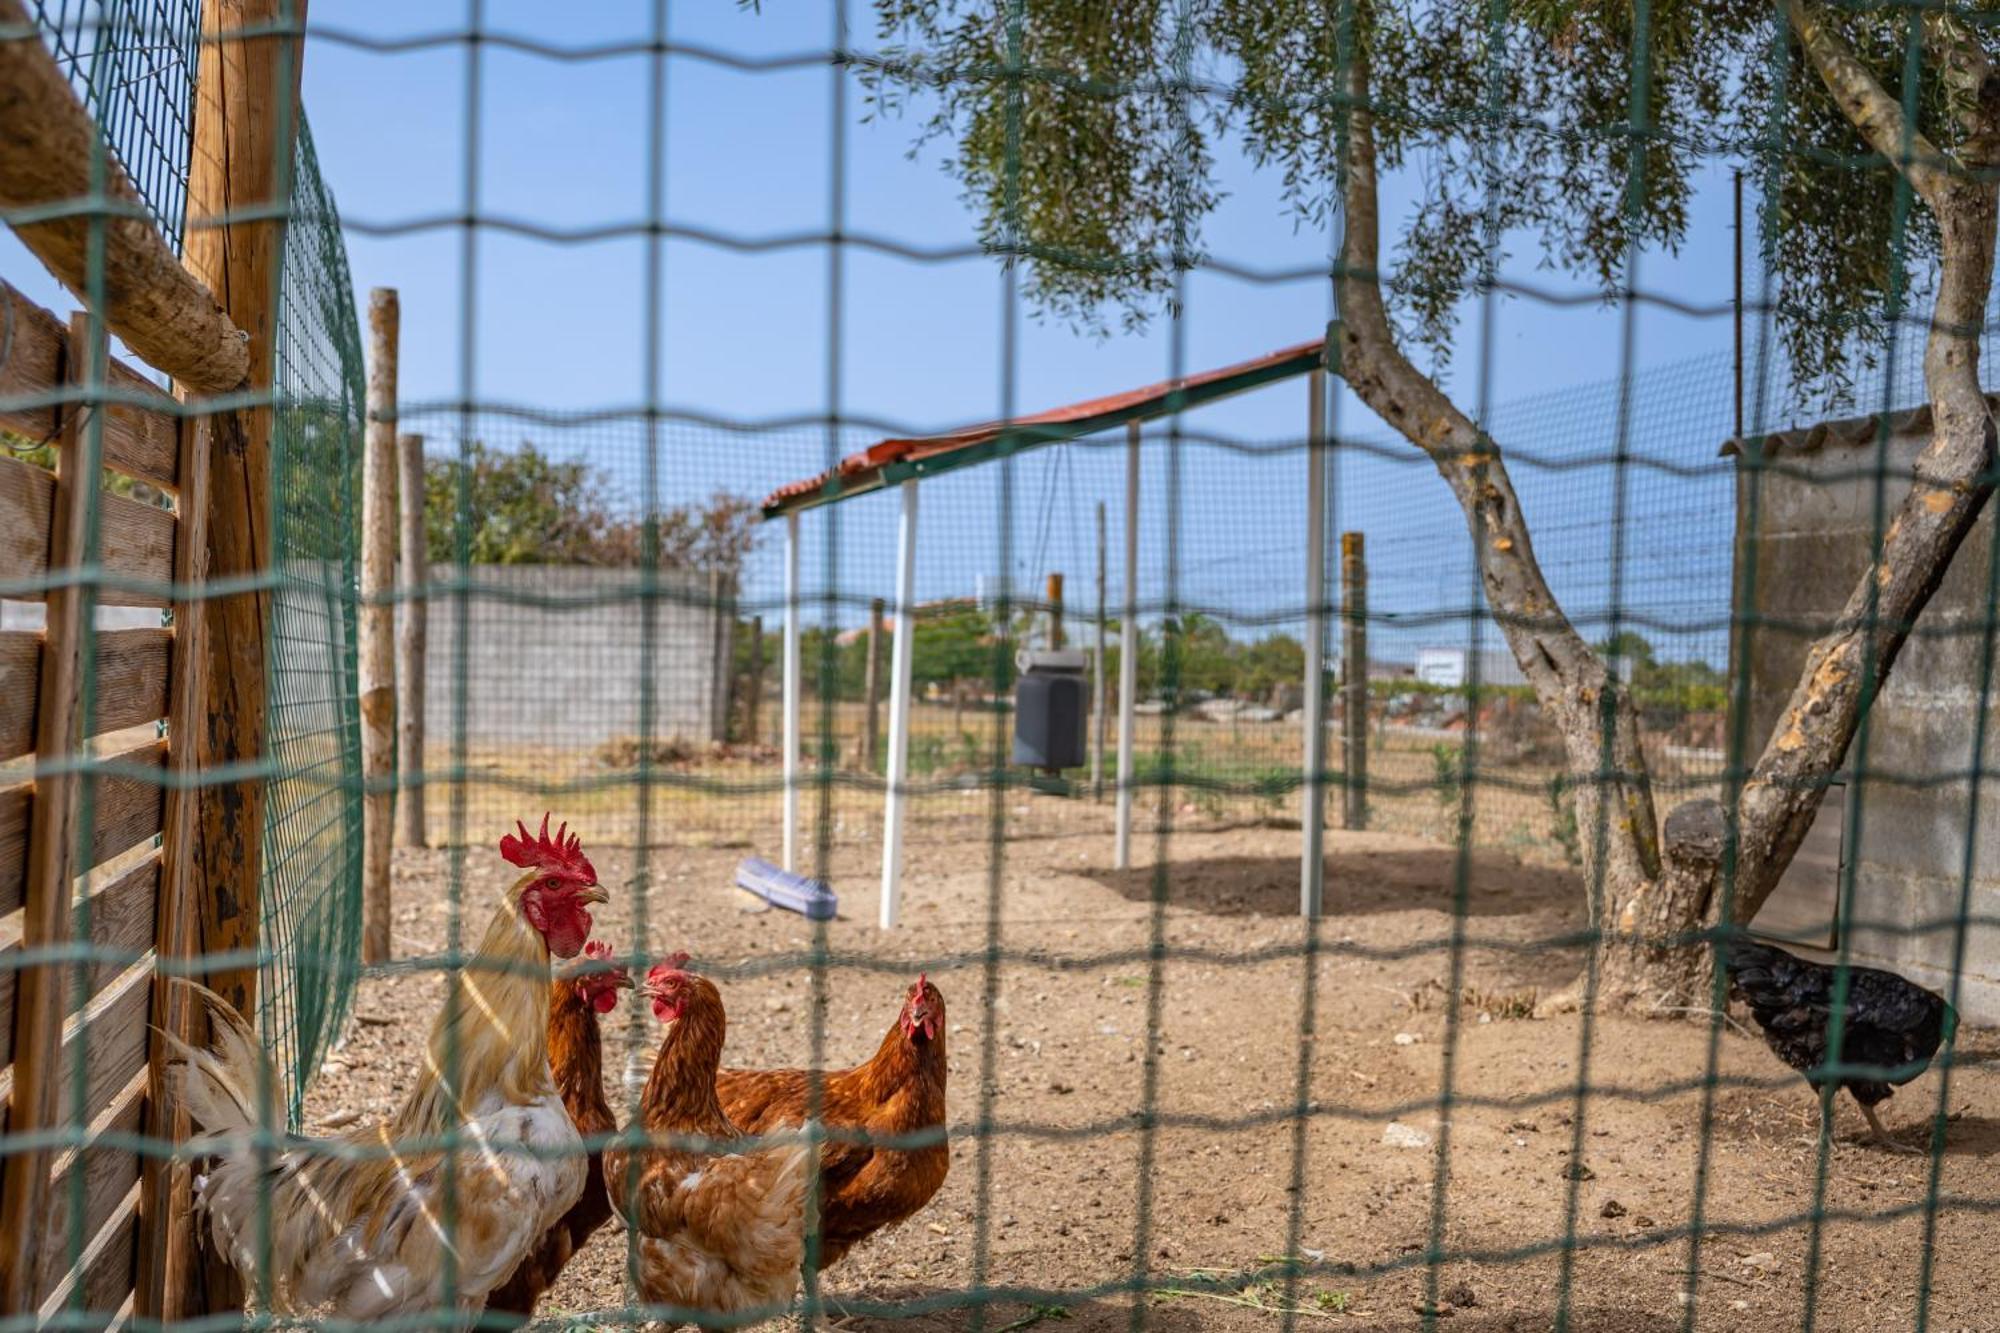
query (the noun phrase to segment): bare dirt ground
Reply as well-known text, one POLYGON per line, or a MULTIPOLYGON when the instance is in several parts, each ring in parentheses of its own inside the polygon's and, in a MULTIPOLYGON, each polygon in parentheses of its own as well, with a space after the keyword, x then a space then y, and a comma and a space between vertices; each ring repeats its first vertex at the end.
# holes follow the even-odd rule
MULTIPOLYGON (((1682 1329, 1692 1223, 1702 1234, 1693 1326, 1701 1330, 1799 1328, 1810 1300, 1822 1331, 1916 1327, 1929 1159, 1839 1143, 1823 1197, 1835 1219, 1815 1233, 1814 1106, 1808 1090, 1752 1038, 1724 1032, 1703 1158, 1707 1025, 1675 1020, 1520 1018, 1526 992, 1562 985, 1579 965, 1575 954, 1520 946, 1578 928, 1581 895, 1574 878, 1483 851, 1472 860, 1463 916, 1454 916, 1454 852, 1396 834, 1330 835, 1300 1233, 1293 1251, 1315 1264, 1297 1288, 1297 1325, 1380 1330, 1437 1326, 1481 1333, 1548 1329, 1561 1304, 1564 1235, 1574 1221, 1569 1327, 1635 1333, 1682 1329), (1447 1004, 1454 929, 1473 1003, 1447 1004), (1445 1129, 1436 1101, 1448 1077, 1458 1099, 1445 1129), (1445 1257, 1431 1271, 1424 1259, 1436 1226, 1445 1257), (1579 1104, 1579 1074, 1599 1090, 1579 1104)), ((1284 1322, 1285 1284, 1241 1279, 1288 1252, 1305 931, 1296 915, 1297 833, 1261 827, 1173 835, 1159 932, 1175 956, 1161 962, 1156 1060, 1145 1060, 1155 840, 1140 841, 1141 868, 1114 873, 1101 809, 1033 797, 1064 812, 1009 846, 995 881, 982 805, 921 826, 908 856, 903 928, 877 932, 874 847, 835 850, 830 870, 844 913, 826 932, 834 953, 885 965, 827 970, 826 1057, 841 1065, 867 1057, 920 967, 948 998, 954 1169, 942 1193, 912 1222, 865 1245, 825 1278, 826 1294, 849 1305, 846 1328, 968 1329, 978 1321, 962 1295, 975 1281, 1051 1294, 997 1300, 982 1328, 1125 1329, 1132 1297, 1089 1294, 1143 1273, 1158 1290, 1143 1298, 1152 1328, 1271 1329, 1284 1322), (1150 1223, 1140 1225, 1141 1112, 1150 1067, 1163 1123, 1151 1137, 1150 1223), (989 903, 1005 955, 990 1008, 983 1001, 989 903), (981 1070, 990 1070, 989 1189, 981 1196, 981 1070), (890 1321, 874 1309, 902 1301, 931 1307, 890 1321)), ((658 954, 684 947, 718 975, 731 1010, 730 1061, 793 1064, 809 1055, 812 926, 789 913, 753 913, 729 879, 740 849, 655 850, 642 939, 629 849, 587 848, 617 900, 599 915, 599 936, 658 954)), ((2000 1330, 1999 1120, 1990 1115, 2000 1037, 1963 1033, 1936 1227, 1929 1328, 2000 1330)), ((311 1092, 308 1129, 342 1112, 385 1112, 417 1058, 442 990, 437 972, 419 969, 364 981, 356 1022, 311 1092)), ((440 950, 451 911, 446 853, 399 855, 396 946, 400 957, 440 950)), ((574 1263, 543 1309, 555 1318, 622 1304, 625 1236, 607 1228, 574 1263)), ((462 892, 473 937, 511 871, 482 846, 467 853, 462 892)), ((1938 1101, 1936 1070, 1885 1107, 1887 1122, 1917 1143, 1938 1101)), ((628 1005, 613 1020, 612 1099, 630 1037, 655 1037, 628 1005)), ((1843 1099, 1843 1132, 1862 1123, 1843 1099)))

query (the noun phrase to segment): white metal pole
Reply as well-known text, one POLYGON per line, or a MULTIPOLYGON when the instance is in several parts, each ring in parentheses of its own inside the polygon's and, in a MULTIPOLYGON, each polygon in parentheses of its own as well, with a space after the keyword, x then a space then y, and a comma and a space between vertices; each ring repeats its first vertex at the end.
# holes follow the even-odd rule
POLYGON ((1134 421, 1128 425, 1124 535, 1124 597, 1121 615, 1121 645, 1115 851, 1115 868, 1124 869, 1130 867, 1134 768, 1134 723, 1137 686, 1138 646, 1137 606, 1138 600, 1138 530, 1139 512, 1140 424, 1134 421))
POLYGON ((784 563, 784 622, 782 660, 783 806, 783 867, 788 873, 797 871, 801 694, 801 646, 799 568, 799 514, 791 513, 786 516, 784 563))
POLYGON ((1093 656, 1091 778, 1093 799, 1101 802, 1104 771, 1104 755, 1107 732, 1105 657, 1107 628, 1106 511, 1104 503, 1100 500, 1096 505, 1096 597, 1095 651, 1093 656))
POLYGON ((1303 761, 1300 914, 1309 919, 1319 916, 1323 906, 1324 846, 1325 697, 1323 656, 1327 629, 1325 569, 1327 536, 1325 517, 1326 484, 1325 411, 1326 378, 1324 371, 1314 371, 1308 376, 1309 408, 1307 467, 1306 587, 1307 617, 1303 702, 1303 761))
POLYGON ((905 798, 903 787, 907 781, 915 617, 914 585, 918 508, 918 482, 910 479, 901 484, 901 509, 898 535, 891 685, 889 752, 879 924, 882 929, 891 929, 898 923, 905 798))

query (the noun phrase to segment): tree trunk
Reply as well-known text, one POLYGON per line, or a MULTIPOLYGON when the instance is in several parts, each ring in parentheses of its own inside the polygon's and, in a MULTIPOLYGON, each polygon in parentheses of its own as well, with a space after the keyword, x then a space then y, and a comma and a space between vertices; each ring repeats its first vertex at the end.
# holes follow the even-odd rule
POLYGON ((1611 930, 1632 919, 1644 888, 1661 874, 1656 821, 1634 706, 1601 659, 1567 619, 1540 571, 1527 525, 1499 449, 1399 348, 1379 288, 1376 157, 1366 58, 1358 53, 1348 63, 1351 84, 1344 165, 1345 231, 1337 284, 1340 328, 1339 372, 1360 399, 1430 457, 1465 513, 1487 598, 1516 661, 1564 739, 1593 925, 1611 930))

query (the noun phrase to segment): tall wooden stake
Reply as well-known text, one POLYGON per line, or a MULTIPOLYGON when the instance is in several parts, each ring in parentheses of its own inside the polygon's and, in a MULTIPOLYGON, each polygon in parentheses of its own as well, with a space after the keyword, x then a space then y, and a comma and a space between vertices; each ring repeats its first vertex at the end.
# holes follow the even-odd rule
MULTIPOLYGON (((273 387, 281 262, 290 194, 301 50, 295 36, 275 30, 304 24, 306 0, 207 0, 204 7, 187 209, 186 265, 212 292, 248 341, 247 390, 266 393, 273 387)), ((239 959, 209 970, 207 982, 240 1012, 254 1018, 257 966, 243 957, 258 948, 261 916, 261 861, 265 780, 261 773, 204 787, 199 835, 202 952, 238 954, 239 959)), ((262 587, 209 601, 207 693, 199 758, 204 769, 256 765, 264 758, 270 592, 262 587)), ((216 413, 211 421, 211 480, 208 580, 258 579, 269 573, 271 553, 271 407, 260 405, 216 413)), ((209 1291, 211 1307, 228 1306, 228 1294, 209 1291)))
POLYGON ((1052 572, 1047 577, 1046 591, 1049 610, 1048 635, 1048 645, 1051 651, 1060 651, 1064 646, 1063 605, 1063 594, 1064 578, 1060 572, 1052 572))
POLYGON ((429 579, 425 511, 424 444, 422 435, 404 433, 398 440, 401 524, 400 605, 397 635, 398 677, 397 707, 399 739, 397 762, 400 778, 397 799, 398 844, 409 848, 426 846, 425 755, 425 693, 427 674, 427 599, 422 590, 429 579))
POLYGON ((394 723, 395 684, 393 591, 394 587, 397 376, 399 301, 394 289, 376 288, 371 293, 369 311, 371 346, 368 380, 368 417, 364 450, 358 646, 359 701, 363 787, 363 962, 384 963, 391 955, 391 857, 395 744, 394 723))
POLYGON ((745 700, 744 738, 749 745, 755 746, 763 741, 759 727, 760 704, 764 691, 764 627, 762 614, 752 617, 749 674, 750 678, 745 700))
POLYGON ((1365 829, 1367 822, 1366 780, 1368 730, 1367 579, 1363 533, 1347 532, 1341 535, 1341 568, 1343 631, 1343 827, 1352 830, 1365 829))
POLYGON ((885 617, 885 599, 875 598, 871 600, 870 622, 868 627, 864 678, 863 765, 867 772, 874 773, 879 760, 881 657, 885 617))

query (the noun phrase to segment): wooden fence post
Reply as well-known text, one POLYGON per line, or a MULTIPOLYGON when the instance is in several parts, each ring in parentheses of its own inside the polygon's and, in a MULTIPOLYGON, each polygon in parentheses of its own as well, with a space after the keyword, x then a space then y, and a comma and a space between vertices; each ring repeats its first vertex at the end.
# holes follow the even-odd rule
POLYGON ((864 707, 862 757, 864 770, 873 774, 879 761, 880 725, 879 709, 881 674, 881 651, 884 632, 885 600, 878 597, 871 601, 864 679, 864 707))
POLYGON ((426 846, 425 725, 427 654, 428 551, 425 510, 424 441, 420 434, 404 434, 399 437, 401 533, 400 614, 397 633, 399 745, 397 763, 400 780, 396 796, 399 832, 397 842, 404 847, 426 846))
POLYGON ((396 505, 397 364, 399 336, 399 300, 395 289, 377 288, 371 292, 369 306, 370 345, 363 478, 358 662, 363 798, 363 913, 362 956, 365 964, 380 964, 391 957, 391 858, 395 745, 394 722, 395 682, 393 605, 396 505))
MULTIPOLYGON (((273 386, 285 216, 255 216, 258 210, 289 206, 301 50, 296 34, 281 31, 286 21, 302 26, 306 0, 204 0, 187 207, 186 266, 210 288, 248 343, 247 390, 267 393, 273 386)), ((258 948, 262 910, 261 865, 265 778, 259 773, 203 788, 199 841, 203 953, 238 953, 239 959, 209 969, 207 982, 240 1012, 254 1019, 257 965, 245 957, 258 948)), ((264 757, 270 592, 262 587, 209 602, 207 681, 201 767, 256 766, 264 757)), ((258 405, 215 413, 211 419, 208 579, 263 578, 270 571, 271 407, 258 405)), ((210 1304, 228 1307, 228 1293, 209 1291, 210 1304)))
POLYGON ((761 614, 752 617, 749 675, 750 679, 745 701, 744 741, 753 747, 761 743, 761 734, 759 730, 759 711, 764 688, 764 669, 763 643, 764 635, 763 619, 761 614))
POLYGON ((1065 645, 1063 618, 1063 604, 1064 576, 1058 572, 1047 574, 1046 587, 1048 606, 1048 648, 1053 651, 1061 651, 1065 645))
POLYGON ((1354 831, 1367 828, 1366 776, 1367 772, 1367 717, 1369 698, 1367 642, 1367 577, 1363 533, 1348 532, 1341 534, 1341 568, 1343 635, 1342 679, 1343 687, 1342 751, 1343 777, 1343 827, 1354 831))
MULTIPOLYGON (((70 936, 72 883, 77 873, 79 775, 45 770, 71 763, 78 750, 83 708, 83 637, 89 630, 84 586, 58 583, 47 592, 36 723, 34 797, 30 814, 21 944, 29 952, 60 947, 70 936)), ((14 999, 13 1076, 7 1130, 17 1136, 55 1128, 61 1123, 62 1063, 61 1040, 69 966, 49 961, 20 971, 14 999)), ((34 1312, 42 1247, 62 1243, 39 1217, 49 1192, 50 1148, 14 1149, 5 1160, 0 1200, 0 1309, 12 1313, 34 1312)), ((47 569, 62 570, 90 559, 89 536, 100 471, 89 411, 75 406, 63 408, 47 569)), ((69 384, 107 382, 102 334, 81 314, 72 317, 66 355, 69 384)))
MULTIPOLYGON (((168 713, 168 771, 179 781, 165 792, 161 859, 162 873, 156 944, 159 959, 186 960, 196 956, 199 889, 195 856, 201 792, 189 783, 198 774, 198 720, 205 688, 205 604, 196 597, 174 602, 168 713)), ((186 1316, 195 1273, 190 1164, 149 1156, 142 1180, 142 1216, 145 1220, 136 1311, 169 1323, 186 1316)), ((173 576, 177 585, 188 589, 201 580, 207 539, 208 445, 205 422, 189 417, 178 422, 180 487, 177 504, 180 523, 173 576)), ((156 1035, 152 1043, 149 1136, 175 1144, 184 1142, 192 1129, 185 1106, 175 1106, 171 1118, 164 1117, 167 1044, 156 1035)), ((191 1037, 195 1020, 187 991, 156 977, 154 997, 155 1026, 184 1041, 191 1037)))

